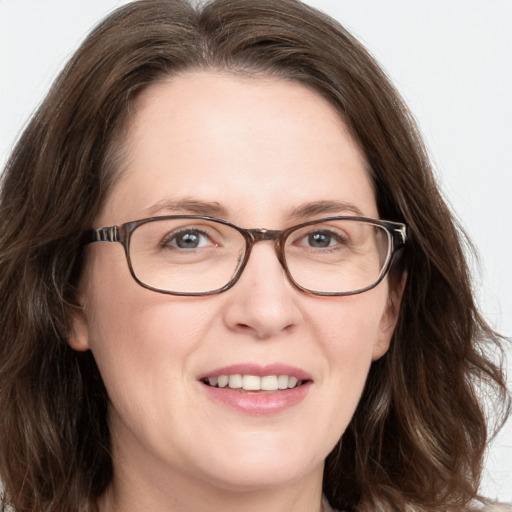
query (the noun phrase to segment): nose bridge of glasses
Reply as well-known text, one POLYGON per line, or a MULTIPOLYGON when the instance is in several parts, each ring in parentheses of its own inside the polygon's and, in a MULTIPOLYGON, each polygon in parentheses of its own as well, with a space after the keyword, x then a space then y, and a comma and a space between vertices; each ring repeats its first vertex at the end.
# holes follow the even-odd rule
POLYGON ((250 234, 253 243, 264 241, 273 241, 277 240, 282 231, 277 230, 259 229, 250 229, 246 231, 250 234))
POLYGON ((246 232, 249 236, 250 242, 249 241, 248 253, 250 253, 253 245, 258 242, 267 241, 274 242, 274 245, 277 257, 280 263, 284 266, 281 243, 281 238, 283 231, 277 230, 272 230, 261 228, 255 229, 247 229, 246 232))

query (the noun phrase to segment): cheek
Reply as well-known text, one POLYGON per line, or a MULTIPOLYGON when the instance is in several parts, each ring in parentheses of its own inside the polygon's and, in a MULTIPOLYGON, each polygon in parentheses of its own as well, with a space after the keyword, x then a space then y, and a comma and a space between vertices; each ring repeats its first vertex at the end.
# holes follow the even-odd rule
POLYGON ((386 303, 387 291, 383 285, 382 290, 376 289, 361 295, 328 300, 315 311, 310 307, 310 323, 316 325, 318 345, 326 362, 325 384, 328 389, 322 396, 322 400, 318 405, 329 417, 332 432, 341 434, 348 425, 354 413, 364 388, 373 357, 373 352, 379 336, 379 326, 386 303))
POLYGON ((324 348, 331 357, 329 357, 333 367, 343 366, 350 367, 354 365, 363 364, 366 369, 371 361, 373 350, 379 339, 381 321, 386 307, 387 295, 387 287, 382 286, 362 294, 331 299, 325 304, 319 305, 317 311, 310 316, 310 322, 316 325, 324 348))
POLYGON ((102 248, 91 262, 86 300, 87 323, 89 332, 89 343, 113 403, 126 399, 126 394, 144 394, 144 400, 160 397, 162 389, 176 386, 183 380, 190 357, 200 339, 199 334, 208 320, 206 314, 196 314, 196 309, 182 299, 153 292, 145 289, 136 283, 129 273, 123 253, 113 251, 109 254, 102 248))
POLYGON ((90 345, 107 385, 110 381, 114 384, 128 378, 137 380, 146 377, 153 379, 161 370, 167 380, 171 375, 173 380, 180 379, 185 372, 189 357, 195 350, 200 340, 200 333, 205 329, 204 325, 207 321, 206 315, 196 316, 191 309, 175 302, 173 298, 161 297, 150 291, 146 291, 141 288, 141 292, 137 291, 133 294, 125 294, 121 297, 113 298, 106 294, 95 299, 95 308, 90 319, 90 345))

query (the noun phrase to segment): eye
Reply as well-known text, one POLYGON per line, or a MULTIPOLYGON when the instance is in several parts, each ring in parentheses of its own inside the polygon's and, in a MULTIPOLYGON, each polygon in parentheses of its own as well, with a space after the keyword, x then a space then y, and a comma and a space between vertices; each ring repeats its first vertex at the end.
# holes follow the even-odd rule
POLYGON ((320 249, 329 248, 340 245, 344 245, 346 242, 346 237, 343 237, 340 233, 330 230, 322 229, 324 230, 317 230, 306 234, 297 241, 298 245, 315 249, 320 249))
POLYGON ((332 234, 324 231, 325 232, 318 232, 307 235, 307 242, 309 246, 316 248, 322 248, 329 247, 333 242, 333 238, 332 234))
POLYGON ((210 238, 205 232, 195 229, 183 229, 177 232, 170 233, 163 241, 161 245, 178 249, 197 249, 209 246, 215 245, 210 238))

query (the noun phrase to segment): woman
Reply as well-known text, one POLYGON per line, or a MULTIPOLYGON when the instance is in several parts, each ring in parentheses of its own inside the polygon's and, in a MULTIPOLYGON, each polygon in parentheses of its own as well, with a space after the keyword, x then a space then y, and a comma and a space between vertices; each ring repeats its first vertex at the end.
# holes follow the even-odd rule
POLYGON ((464 510, 475 500, 487 434, 482 404, 476 397, 484 381, 496 404, 507 407, 503 374, 484 354, 501 340, 485 323, 474 306, 460 235, 434 181, 422 143, 406 109, 385 76, 359 44, 339 24, 293 0, 219 0, 197 9, 182 1, 152 0, 135 2, 114 13, 89 36, 67 66, 16 146, 2 178, 0 264, 2 306, 0 464, 6 502, 16 510, 295 510, 464 510))

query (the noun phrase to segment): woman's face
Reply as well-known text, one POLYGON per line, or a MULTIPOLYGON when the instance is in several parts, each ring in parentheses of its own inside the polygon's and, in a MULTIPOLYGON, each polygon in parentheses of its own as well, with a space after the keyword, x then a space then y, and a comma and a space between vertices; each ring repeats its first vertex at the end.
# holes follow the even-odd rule
MULTIPOLYGON (((111 399, 110 414, 116 476, 164 489, 168 482, 198 482, 224 489, 255 489, 321 479, 323 462, 348 425, 359 400, 371 363, 386 352, 395 322, 387 281, 364 294, 342 297, 322 297, 303 294, 288 282, 270 241, 256 244, 238 284, 222 294, 199 297, 180 297, 156 293, 139 286, 130 275, 122 245, 100 242, 87 247, 88 264, 82 279, 81 298, 84 314, 75 318, 70 344, 78 350, 92 349, 111 399), (292 390, 247 392, 209 387, 204 379, 221 374, 289 375, 305 381, 302 387, 292 390)), ((221 217, 241 227, 279 230, 322 216, 359 214, 378 218, 375 196, 363 156, 335 110, 316 93, 294 82, 268 78, 243 78, 228 74, 193 72, 150 87, 138 100, 127 131, 120 176, 94 226, 103 227, 157 215, 200 214, 221 217)))

